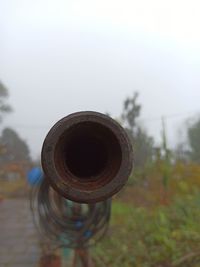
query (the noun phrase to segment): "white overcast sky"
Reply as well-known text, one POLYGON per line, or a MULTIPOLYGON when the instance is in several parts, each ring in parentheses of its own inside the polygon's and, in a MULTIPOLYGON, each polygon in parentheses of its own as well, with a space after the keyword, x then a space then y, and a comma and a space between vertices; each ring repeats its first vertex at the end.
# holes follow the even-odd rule
POLYGON ((59 119, 69 113, 81 110, 94 110, 102 112, 108 112, 114 117, 119 117, 124 99, 135 91, 140 93, 140 101, 143 106, 141 117, 144 118, 143 123, 149 132, 159 141, 161 121, 156 119, 162 116, 181 115, 176 117, 169 117, 167 121, 167 129, 169 142, 172 146, 177 138, 177 128, 185 118, 200 111, 200 0, 170 0, 166 1, 158 0, 103 0, 99 1, 91 0, 4 0, 0 0, 0 80, 8 87, 10 94, 9 102, 14 108, 14 113, 6 117, 4 124, 15 128, 31 147, 34 156, 39 155, 43 140, 49 128, 59 119))

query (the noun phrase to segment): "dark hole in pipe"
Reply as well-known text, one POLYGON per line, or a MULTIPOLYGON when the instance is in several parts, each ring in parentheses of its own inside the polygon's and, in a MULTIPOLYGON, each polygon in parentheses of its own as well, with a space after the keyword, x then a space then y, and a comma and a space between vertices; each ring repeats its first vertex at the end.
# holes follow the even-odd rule
POLYGON ((87 136, 85 135, 80 136, 80 135, 72 137, 70 143, 66 146, 65 151, 65 161, 66 165, 71 173, 76 176, 80 178, 89 178, 94 177, 100 174, 104 169, 106 165, 108 158, 108 152, 106 148, 105 143, 89 133, 87 136))
POLYGON ((70 181, 78 186, 78 180, 95 182, 94 186, 99 186, 102 184, 106 183, 112 179, 120 168, 122 157, 122 151, 118 140, 113 132, 108 127, 96 122, 81 122, 70 127, 65 131, 57 142, 54 157, 55 166, 59 174, 62 179, 70 181))

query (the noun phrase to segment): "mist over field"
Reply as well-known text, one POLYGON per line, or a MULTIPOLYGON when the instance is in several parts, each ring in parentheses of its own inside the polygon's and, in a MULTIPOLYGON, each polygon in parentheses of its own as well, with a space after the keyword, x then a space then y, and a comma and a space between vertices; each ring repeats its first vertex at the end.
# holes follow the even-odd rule
POLYGON ((0 3, 0 267, 20 266, 61 267, 67 266, 82 267, 200 267, 200 262, 200 89, 200 2, 196 0, 142 0, 138 1, 132 0, 73 0, 7 0, 0 3), (89 112, 75 114, 60 121, 61 118, 78 111, 96 111, 104 114, 89 112), (59 120, 53 130, 49 129, 59 120))
POLYGON ((9 0, 1 3, 0 16, 0 78, 9 90, 10 97, 9 101, 15 111, 4 119, 4 125, 15 128, 28 143, 34 157, 38 157, 43 140, 50 127, 59 119, 70 113, 81 110, 93 110, 111 114, 115 118, 119 118, 122 112, 124 102, 127 97, 132 96, 135 91, 139 91, 139 100, 142 105, 140 122, 155 139, 158 145, 161 141, 161 117, 166 116, 167 134, 170 147, 174 147, 179 139, 183 123, 186 119, 199 113, 200 83, 199 73, 200 65, 199 1, 168 1, 164 3, 159 1, 90 1, 13 1, 9 0))

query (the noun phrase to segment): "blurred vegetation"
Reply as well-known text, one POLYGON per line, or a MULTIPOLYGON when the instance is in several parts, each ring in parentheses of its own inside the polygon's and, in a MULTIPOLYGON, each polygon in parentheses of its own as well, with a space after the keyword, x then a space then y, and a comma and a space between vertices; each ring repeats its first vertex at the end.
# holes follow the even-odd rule
POLYGON ((17 179, 10 181, 6 179, 4 179, 0 180, 0 200, 2 200, 5 198, 27 198, 29 195, 29 191, 27 183, 25 178, 23 177, 25 176, 20 176, 19 179, 17 179))
POLYGON ((110 229, 105 238, 92 251, 97 267, 100 266, 151 267, 170 267, 175 266, 194 267, 200 266, 200 166, 193 164, 186 166, 178 162, 173 168, 168 187, 168 202, 162 202, 163 193, 162 188, 163 188, 161 176, 157 173, 155 168, 153 167, 147 178, 147 185, 141 182, 134 186, 126 186, 124 192, 116 197, 113 202, 111 224, 110 229))
POLYGON ((139 124, 139 119, 141 106, 138 102, 138 92, 131 97, 126 99, 124 103, 124 107, 121 120, 133 143, 134 155, 134 170, 126 186, 113 200, 111 221, 110 228, 106 236, 92 251, 93 258, 97 267, 103 266, 128 267, 173 267, 177 266, 186 267, 200 267, 200 152, 200 118, 192 121, 185 130, 187 138, 184 144, 178 144, 174 150, 168 148, 165 122, 165 118, 161 119, 162 131, 161 136, 162 141, 159 146, 155 146, 153 139, 148 134, 139 124))
POLYGON ((132 97, 130 97, 126 98, 123 105, 123 109, 121 117, 121 121, 129 136, 131 141, 132 141, 134 152, 134 164, 135 168, 140 169, 144 168, 152 159, 153 153, 153 148, 154 142, 152 137, 148 136, 148 135, 144 128, 140 125, 138 121, 140 116, 141 108, 142 110, 141 104, 138 103, 138 99, 139 93, 135 92, 132 97))
MULTIPOLYGON (((32 163, 30 152, 29 148, 27 144, 18 134, 14 129, 10 128, 2 129, 0 136, 0 199, 7 197, 20 197, 18 196, 24 197, 28 195, 28 190, 26 182, 26 173, 32 163)), ((0 122, 2 122, 6 114, 8 114, 13 111, 11 105, 7 103, 7 99, 9 95, 7 87, 0 81, 0 122)))
POLYGON ((0 141, 1 145, 4 149, 3 151, 3 155, 0 160, 0 164, 3 163, 14 162, 18 161, 19 162, 27 162, 31 161, 29 148, 26 142, 20 138, 20 137, 16 131, 10 128, 4 128, 0 137, 0 141))
POLYGON ((199 163, 200 163, 200 118, 197 119, 191 122, 188 128, 188 132, 187 130, 188 135, 189 147, 190 145, 189 158, 193 161, 199 163))
MULTIPOLYGON (((177 266, 190 267, 200 266, 200 142, 200 118, 192 121, 185 130, 187 138, 184 144, 180 142, 174 150, 168 148, 165 119, 161 119, 162 127, 162 143, 156 146, 153 139, 139 123, 142 106, 138 102, 138 92, 125 99, 121 116, 119 120, 126 130, 132 142, 134 151, 134 170, 126 186, 113 200, 111 223, 107 236, 92 249, 93 258, 97 267, 111 266, 120 267, 173 267, 177 266)), ((28 169, 35 164, 31 158, 29 148, 25 141, 11 128, 2 129, 0 140, 0 198, 5 197, 27 196, 28 190, 25 177, 28 169)), ((0 82, 0 121, 4 115, 12 110, 10 106, 5 101, 8 95, 8 89, 0 82)))
POLYGON ((7 99, 9 95, 9 93, 7 88, 0 80, 0 121, 2 121, 4 116, 5 116, 5 114, 12 112, 12 107, 7 103, 7 99))

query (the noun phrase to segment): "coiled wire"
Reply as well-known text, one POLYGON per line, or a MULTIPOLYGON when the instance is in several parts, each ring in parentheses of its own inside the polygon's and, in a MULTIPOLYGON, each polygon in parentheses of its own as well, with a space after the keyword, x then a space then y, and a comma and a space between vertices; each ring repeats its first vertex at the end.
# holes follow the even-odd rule
POLYGON ((40 235, 40 239, 45 243, 48 243, 49 249, 53 250, 59 247, 76 248, 86 248, 94 245, 97 241, 103 237, 107 229, 111 210, 111 199, 92 204, 82 204, 71 201, 60 196, 49 184, 48 180, 44 177, 40 183, 32 187, 30 201, 31 208, 36 226, 40 235))

